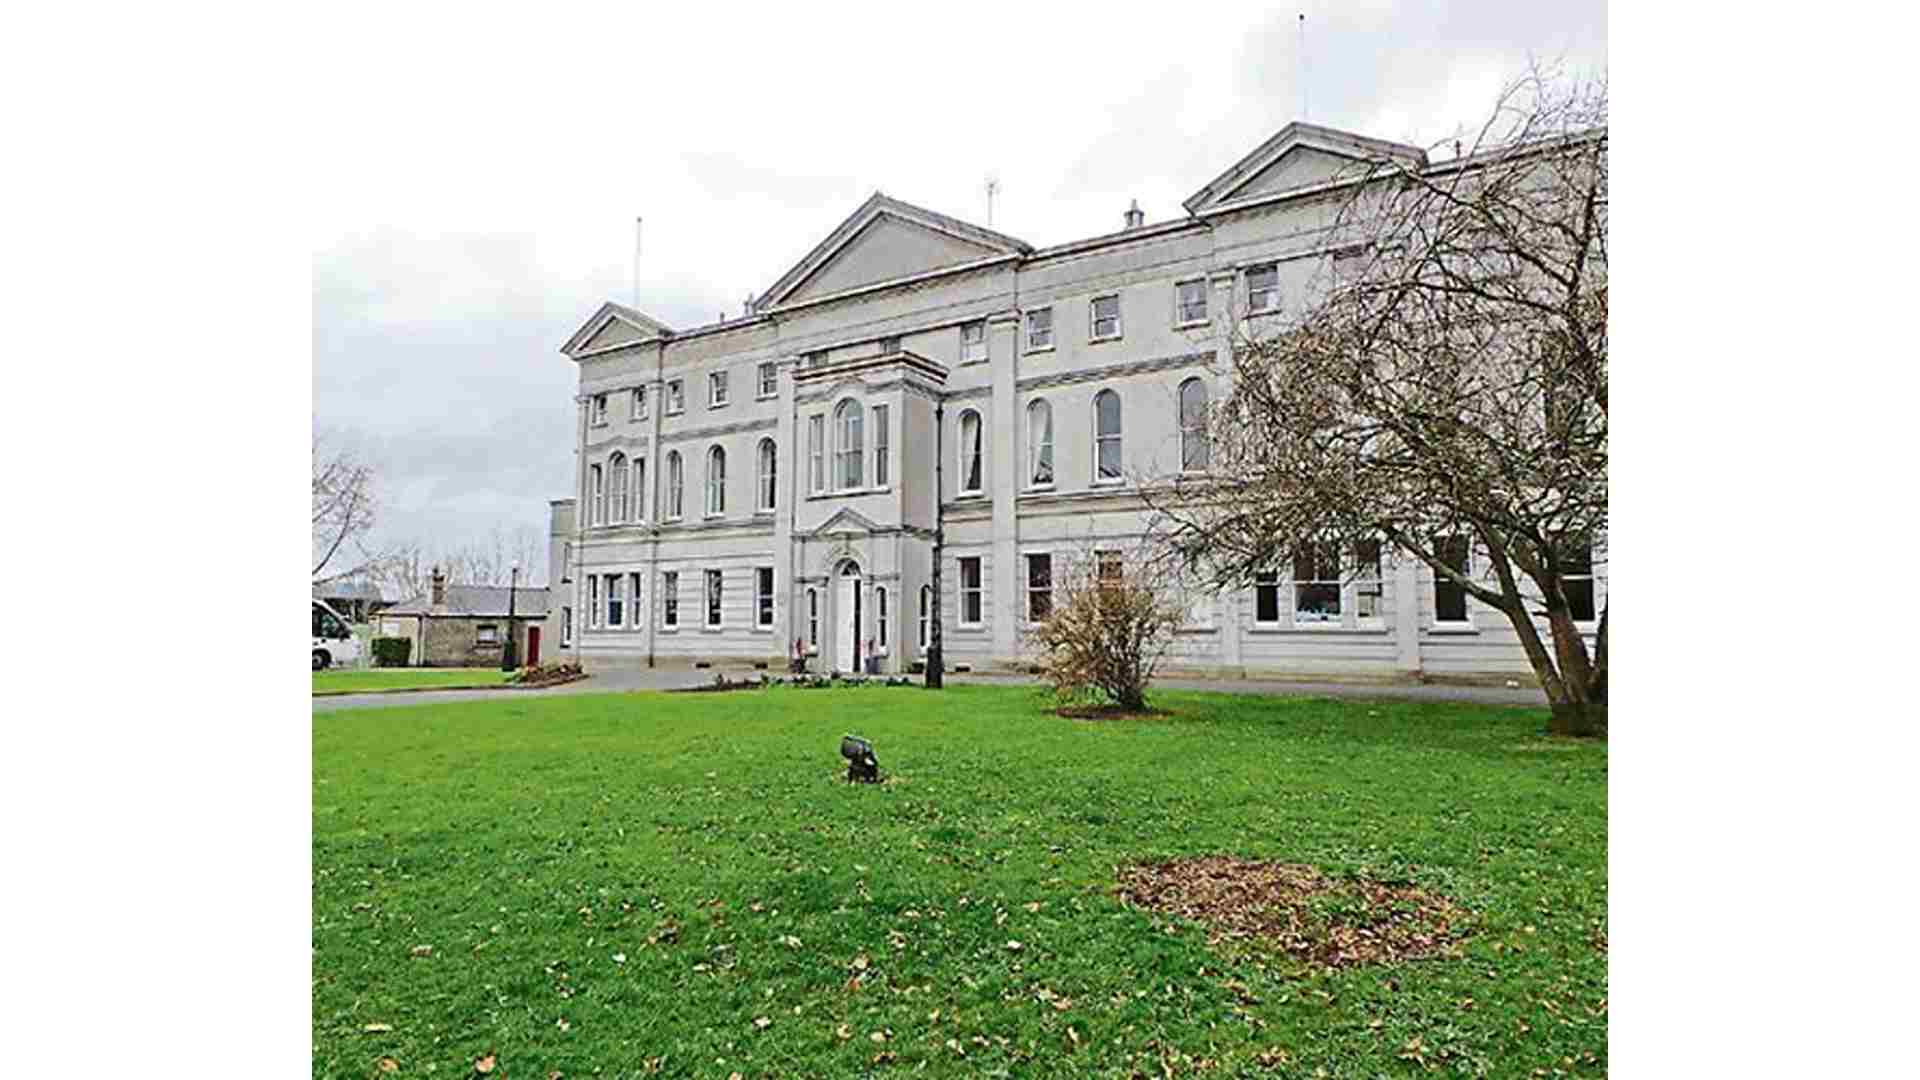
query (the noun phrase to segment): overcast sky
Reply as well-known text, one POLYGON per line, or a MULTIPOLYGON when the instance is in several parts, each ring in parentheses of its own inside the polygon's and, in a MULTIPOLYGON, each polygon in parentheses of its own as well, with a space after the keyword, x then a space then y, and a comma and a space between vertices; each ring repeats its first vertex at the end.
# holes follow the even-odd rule
POLYGON ((1312 122, 1427 146, 1483 119, 1500 87, 1537 58, 1582 76, 1606 69, 1606 3, 1400 3, 1353 0, 1336 4, 1140 6, 938 6, 939 17, 905 15, 901 4, 823 14, 835 5, 680 5, 711 13, 664 18, 635 3, 602 13, 524 4, 510 22, 474 9, 456 19, 413 15, 397 4, 341 41, 334 111, 314 137, 311 167, 328 200, 312 208, 314 426, 351 433, 382 466, 384 536, 450 547, 497 528, 545 527, 548 500, 568 494, 572 477, 575 368, 556 350, 602 300, 633 296, 633 217, 646 217, 640 308, 676 327, 708 322, 767 287, 875 190, 984 225, 986 175, 1000 179, 992 226, 1040 246, 1113 231, 1133 198, 1153 222, 1181 216, 1180 201, 1304 110, 1312 122), (1298 13, 1307 13, 1304 65, 1298 13))

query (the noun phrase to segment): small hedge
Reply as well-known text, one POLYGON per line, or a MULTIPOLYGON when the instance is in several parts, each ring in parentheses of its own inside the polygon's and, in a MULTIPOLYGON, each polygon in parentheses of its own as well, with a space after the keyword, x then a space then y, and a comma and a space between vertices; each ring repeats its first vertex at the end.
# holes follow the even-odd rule
POLYGON ((376 667, 406 667, 409 661, 411 642, 409 638, 385 637, 375 637, 371 644, 371 655, 376 667))

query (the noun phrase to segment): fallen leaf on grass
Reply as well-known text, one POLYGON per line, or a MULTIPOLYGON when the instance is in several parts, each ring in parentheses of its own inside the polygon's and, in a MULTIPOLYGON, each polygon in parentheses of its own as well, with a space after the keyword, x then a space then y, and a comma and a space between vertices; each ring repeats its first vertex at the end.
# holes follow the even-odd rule
POLYGON ((762 1016, 754 1019, 752 1022, 755 1029, 763 1030, 772 1024, 770 1017, 762 1016))
POLYGON ((888 1036, 885 1032, 876 1030, 870 1033, 869 1039, 876 1043, 883 1043, 887 1041, 888 1036))
POLYGON ((844 1023, 834 1028, 834 1033, 839 1039, 844 1040, 850 1039, 853 1033, 850 1026, 844 1023))
POLYGON ((380 1071, 385 1072, 394 1072, 398 1070, 399 1066, 398 1062, 394 1059, 390 1057, 382 1057, 377 1060, 376 1064, 380 1071))
POLYGON ((496 1064, 496 1057, 492 1051, 475 1060, 473 1067, 474 1072, 482 1074, 489 1074, 494 1071, 496 1064))
POLYGON ((1023 944, 1017 940, 1009 940, 1004 947, 1009 951, 1019 951, 1024 948, 1023 944))
POLYGON ((365 1025, 363 1031, 370 1033, 378 1033, 391 1032, 393 1029, 392 1025, 381 1022, 373 1022, 365 1025))
POLYGON ((781 936, 778 940, 783 945, 792 949, 799 949, 802 945, 802 941, 796 936, 790 934, 781 936))
POLYGON ((1022 906, 1028 913, 1037 913, 1041 908, 1041 903, 1037 902, 1030 902, 1022 906))
POLYGON ((414 957, 430 957, 434 948, 430 945, 421 944, 416 946, 411 949, 411 955, 414 957))

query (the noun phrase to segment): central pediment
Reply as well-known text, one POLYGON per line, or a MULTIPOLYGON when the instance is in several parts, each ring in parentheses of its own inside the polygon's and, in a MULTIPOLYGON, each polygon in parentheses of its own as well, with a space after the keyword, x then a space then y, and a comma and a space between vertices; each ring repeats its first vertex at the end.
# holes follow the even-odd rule
POLYGON ((758 310, 798 303, 1031 251, 1023 241, 876 193, 755 302, 758 310))
POLYGON ((1292 122, 1182 203, 1190 214, 1200 215, 1214 209, 1365 176, 1383 166, 1396 164, 1412 168, 1425 167, 1426 155, 1421 149, 1311 124, 1292 122))

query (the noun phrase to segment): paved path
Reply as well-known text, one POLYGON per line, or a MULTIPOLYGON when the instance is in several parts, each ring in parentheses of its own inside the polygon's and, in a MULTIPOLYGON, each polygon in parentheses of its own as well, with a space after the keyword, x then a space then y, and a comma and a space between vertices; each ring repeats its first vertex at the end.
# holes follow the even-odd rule
MULTIPOLYGON (((1257 695, 1330 697, 1355 700, 1412 701, 1450 701, 1500 705, 1541 707, 1547 703, 1543 691, 1533 687, 1514 688, 1423 684, 1355 684, 1249 679, 1198 679, 1170 677, 1154 681, 1155 687, 1257 695)), ((312 710, 316 713, 345 709, 402 706, 576 694, 678 689, 711 683, 712 671, 678 669, 635 669, 602 672, 580 681, 553 688, 528 690, 458 690, 338 695, 312 698, 312 710)), ((1029 675, 948 674, 947 681, 954 684, 1033 685, 1039 681, 1029 675)), ((727 672, 729 679, 740 677, 740 672, 727 672)))

